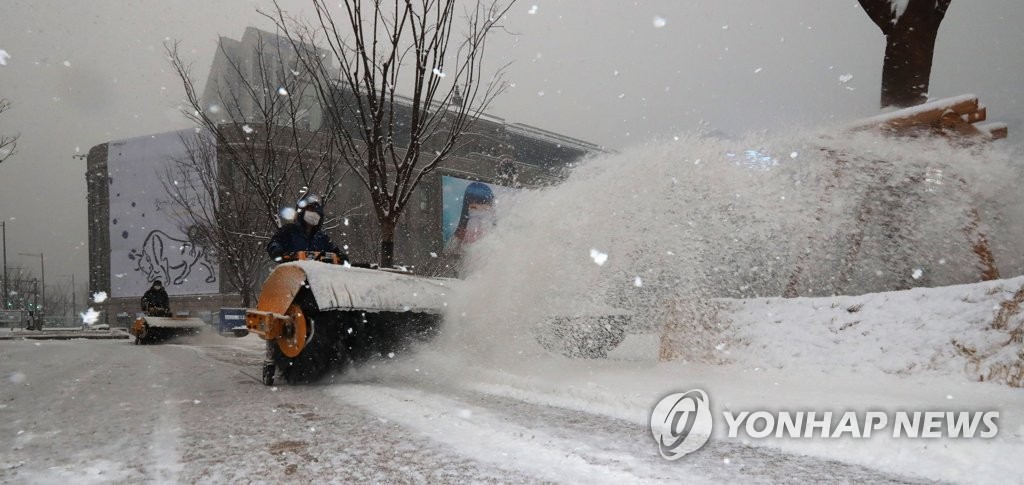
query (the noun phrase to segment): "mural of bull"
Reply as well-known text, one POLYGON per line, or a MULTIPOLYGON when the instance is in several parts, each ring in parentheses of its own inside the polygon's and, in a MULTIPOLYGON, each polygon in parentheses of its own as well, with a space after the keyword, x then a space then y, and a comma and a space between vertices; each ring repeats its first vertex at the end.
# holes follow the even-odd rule
POLYGON ((162 280, 166 285, 180 285, 187 281, 192 274, 193 270, 198 266, 206 270, 205 282, 210 283, 215 282, 217 278, 212 265, 207 259, 204 249, 185 239, 175 238, 160 230, 153 230, 146 236, 141 249, 132 249, 127 257, 135 262, 135 270, 142 272, 150 283, 158 279, 162 280))

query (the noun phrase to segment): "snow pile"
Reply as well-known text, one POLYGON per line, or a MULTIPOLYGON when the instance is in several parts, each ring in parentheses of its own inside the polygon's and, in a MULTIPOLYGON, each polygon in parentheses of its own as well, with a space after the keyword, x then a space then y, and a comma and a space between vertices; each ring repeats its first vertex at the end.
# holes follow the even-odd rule
POLYGON ((321 309, 357 309, 369 311, 418 312, 437 314, 442 312, 452 291, 452 286, 461 282, 452 279, 415 277, 400 273, 327 264, 311 261, 299 261, 280 265, 300 267, 305 274, 309 287, 321 309))
POLYGON ((753 299, 778 296, 791 291, 800 296, 852 295, 922 286, 939 286, 977 281, 982 271, 975 245, 985 237, 1002 274, 1021 274, 1024 209, 1018 188, 1022 176, 1012 157, 997 145, 965 149, 942 139, 893 139, 872 133, 753 135, 734 142, 692 135, 597 158, 580 165, 562 185, 520 194, 511 203, 502 204, 498 229, 474 247, 468 259, 472 271, 449 316, 453 347, 490 360, 513 359, 535 350, 533 329, 552 315, 576 315, 594 308, 618 308, 632 313, 631 332, 660 329, 673 302, 724 298, 753 299))
POLYGON ((1024 322, 1018 314, 1005 328, 992 328, 998 311, 1024 284, 1024 278, 984 283, 863 295, 822 298, 771 298, 728 301, 730 326, 729 342, 722 344, 721 353, 748 368, 809 369, 830 372, 835 370, 877 372, 901 375, 928 373, 968 378, 981 381, 994 380, 1001 383, 1020 386, 1020 380, 1008 380, 1005 368, 1024 363, 1020 356, 1024 346, 1011 339, 1012 329, 1021 328, 1024 322))

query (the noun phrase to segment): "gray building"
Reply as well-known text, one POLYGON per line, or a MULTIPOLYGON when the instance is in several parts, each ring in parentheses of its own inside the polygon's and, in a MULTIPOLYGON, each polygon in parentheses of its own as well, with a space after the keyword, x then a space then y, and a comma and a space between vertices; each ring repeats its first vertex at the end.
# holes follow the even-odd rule
MULTIPOLYGON (((89 227, 90 290, 111 295, 99 308, 108 324, 127 324, 139 310, 139 298, 154 278, 161 277, 170 292, 174 312, 213 320, 221 307, 237 307, 240 301, 212 256, 191 241, 181 226, 168 217, 171 209, 161 189, 167 162, 182 154, 183 131, 106 142, 90 148, 87 160, 89 227)), ((396 232, 395 262, 421 273, 458 276, 458 254, 453 254, 451 240, 459 234, 459 212, 465 217, 464 194, 480 188, 499 197, 502 192, 555 184, 565 175, 567 166, 602 149, 593 144, 538 128, 483 115, 463 138, 465 144, 422 182, 407 207, 396 232)), ((224 97, 239 88, 240 76, 254 76, 259 62, 249 53, 270 51, 290 63, 282 38, 250 27, 240 41, 222 38, 203 97, 203 103, 222 114, 225 129, 237 132, 254 118, 255 106, 225 101, 224 97)), ((368 193, 356 177, 342 179, 326 207, 328 220, 336 221, 328 231, 335 241, 345 246, 353 261, 376 262, 379 231, 368 193)), ((314 96, 302 97, 304 129, 315 129, 325 122, 314 96)), ((409 108, 401 99, 395 108, 399 116, 409 108)), ((224 151, 218 142, 218 157, 224 151)), ((323 188, 308 187, 317 193, 323 188)))

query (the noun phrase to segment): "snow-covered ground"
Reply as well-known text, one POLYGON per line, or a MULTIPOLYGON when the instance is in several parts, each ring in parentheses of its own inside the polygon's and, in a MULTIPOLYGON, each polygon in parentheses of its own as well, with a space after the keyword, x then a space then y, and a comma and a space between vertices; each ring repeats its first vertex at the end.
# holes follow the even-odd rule
POLYGON ((217 341, 210 338, 187 345, 135 346, 123 341, 0 341, 0 369, 6 377, 0 387, 0 435, 6 437, 0 457, 0 481, 8 483, 282 483, 396 481, 463 482, 590 481, 598 483, 648 481, 668 479, 702 482, 745 481, 806 481, 832 477, 850 481, 901 481, 905 478, 859 466, 747 447, 738 443, 711 443, 703 454, 683 464, 662 460, 641 421, 650 399, 604 387, 603 380, 617 381, 630 372, 650 373, 651 367, 617 363, 576 363, 555 376, 528 376, 512 370, 466 369, 434 353, 373 365, 322 385, 266 388, 256 378, 262 343, 249 339, 217 341), (591 405, 580 406, 593 395, 606 400, 620 418, 591 405), (592 373, 596 378, 562 386, 560 379, 592 373))
POLYGON ((978 279, 978 238, 984 234, 1004 276, 1022 274, 1020 172, 1014 156, 990 147, 968 150, 926 138, 895 143, 867 132, 848 136, 754 136, 735 142, 692 135, 599 158, 581 166, 560 186, 518 195, 499 205, 499 225, 467 254, 467 280, 443 302, 449 310, 441 336, 416 351, 352 369, 319 385, 266 388, 259 381, 262 341, 207 336, 166 345, 134 346, 125 341, 0 341, 0 481, 20 483, 472 482, 903 482, 1024 483, 1024 391, 1011 385, 1024 360, 1020 314, 996 329, 991 323, 1024 283, 1024 277, 960 286, 938 286, 978 279), (729 438, 722 412, 1000 412, 994 438, 895 438, 884 432, 868 438, 729 438), (706 390, 716 423, 707 445, 678 461, 663 460, 650 430, 650 413, 664 396, 694 389, 706 390), (630 336, 604 359, 571 359, 548 352, 536 339, 546 317, 600 314, 610 310, 631 315, 630 336), (765 298, 792 289, 815 298, 765 298), (877 288, 922 287, 894 293, 877 288))
POLYGON ((0 436, 8 437, 0 455, 0 481, 18 483, 252 482, 451 481, 538 481, 611 483, 677 480, 692 482, 806 482, 810 481, 1020 483, 1024 475, 1024 395, 1019 388, 974 380, 949 342, 951 334, 969 340, 982 334, 999 306, 1024 280, 1018 279, 981 284, 835 298, 732 300, 719 316, 729 321, 715 350, 718 360, 659 362, 661 336, 655 333, 632 335, 605 360, 569 359, 536 350, 523 351, 519 359, 496 362, 459 352, 444 336, 415 353, 359 367, 319 385, 264 388, 257 379, 263 343, 253 337, 236 339, 208 336, 168 345, 134 346, 126 341, 2 341, 0 352, 0 436), (707 391, 714 410, 865 411, 1000 410, 999 433, 994 439, 897 439, 881 434, 868 439, 729 438, 720 421, 705 448, 675 463, 662 459, 648 428, 651 409, 664 395, 696 388, 707 391))

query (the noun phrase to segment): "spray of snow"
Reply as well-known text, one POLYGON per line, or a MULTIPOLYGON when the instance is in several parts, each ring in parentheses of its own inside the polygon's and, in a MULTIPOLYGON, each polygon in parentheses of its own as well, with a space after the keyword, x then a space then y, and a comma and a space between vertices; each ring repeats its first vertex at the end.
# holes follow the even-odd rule
POLYGON ((80 313, 80 317, 83 323, 83 324, 91 326, 99 321, 100 312, 96 311, 91 307, 84 312, 80 313))
MULTIPOLYGON (((553 316, 573 317, 628 311, 630 330, 659 328, 671 307, 666 302, 780 296, 790 287, 802 296, 854 295, 895 289, 973 282, 979 278, 978 259, 972 248, 978 233, 985 232, 1004 274, 1020 274, 1024 268, 1017 245, 1024 237, 1012 228, 1024 227, 1024 208, 1017 190, 1022 178, 1012 162, 1015 156, 997 145, 965 150, 940 139, 894 139, 871 132, 831 132, 750 135, 736 142, 683 134, 679 140, 646 145, 585 161, 559 186, 519 194, 499 209, 499 227, 466 255, 468 288, 450 302, 450 344, 484 359, 517 359, 536 350, 537 328, 553 316), (936 185, 923 182, 929 167, 956 174, 957 184, 936 185), (982 220, 971 219, 975 208, 982 220)), ((708 334, 702 353, 711 353, 722 338, 708 334)))

